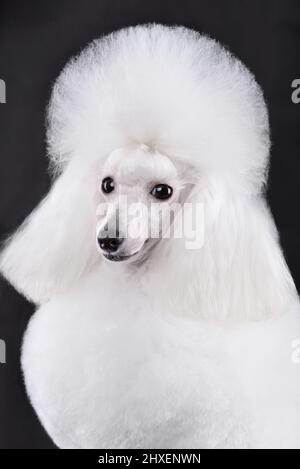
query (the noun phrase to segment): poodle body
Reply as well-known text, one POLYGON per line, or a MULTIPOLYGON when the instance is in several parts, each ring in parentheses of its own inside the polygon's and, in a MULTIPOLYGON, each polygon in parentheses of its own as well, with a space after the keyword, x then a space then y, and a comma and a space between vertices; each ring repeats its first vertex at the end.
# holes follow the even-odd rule
POLYGON ((148 277, 146 286, 141 280, 140 272, 135 272, 129 280, 114 273, 106 266, 96 271, 67 293, 41 307, 31 319, 24 341, 22 361, 27 389, 32 403, 45 427, 57 445, 63 448, 274 448, 299 447, 300 424, 299 375, 297 366, 291 359, 293 341, 299 330, 299 312, 290 312, 283 317, 270 321, 225 325, 208 322, 202 319, 174 317, 172 309, 153 301, 153 291, 148 277))
POLYGON ((28 395, 42 423, 56 444, 62 448, 300 448, 300 383, 299 352, 295 348, 300 336, 300 312, 297 292, 280 248, 277 231, 264 198, 270 146, 267 111, 261 91, 250 72, 227 51, 214 41, 186 29, 152 25, 125 29, 96 41, 68 64, 55 84, 48 112, 48 148, 55 179, 52 190, 8 242, 1 255, 1 271, 18 290, 38 306, 29 323, 22 349, 22 365, 28 395), (186 203, 203 206, 203 243, 195 249, 188 249, 185 237, 148 237, 136 227, 147 223, 160 228, 156 195, 163 191, 165 208, 176 204, 175 216, 168 221, 171 228, 178 225, 178 214, 186 203), (138 224, 125 220, 121 196, 153 208, 150 215, 140 214, 138 224), (103 233, 113 213, 118 216, 118 235, 108 245, 103 233), (124 229, 129 226, 139 234, 124 236, 124 229))

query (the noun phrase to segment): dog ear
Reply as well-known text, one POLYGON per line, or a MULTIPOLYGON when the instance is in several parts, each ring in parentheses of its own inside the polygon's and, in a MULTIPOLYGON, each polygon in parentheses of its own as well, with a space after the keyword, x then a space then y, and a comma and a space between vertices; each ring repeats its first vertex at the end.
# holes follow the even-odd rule
POLYGON ((56 293, 62 292, 77 279, 81 277, 91 264, 96 250, 95 234, 96 204, 95 189, 97 184, 92 184, 93 173, 82 172, 82 165, 78 168, 72 161, 55 182, 48 195, 25 221, 18 230, 6 243, 0 257, 0 270, 13 286, 30 300, 38 304, 45 302, 56 293))
MULTIPOLYGON (((205 241, 200 253, 203 270, 199 287, 201 295, 215 305, 215 314, 222 318, 230 317, 254 320, 281 314, 287 311, 293 298, 297 297, 295 286, 281 250, 278 233, 266 203, 261 196, 241 198, 233 201, 229 199, 227 204, 220 203, 220 207, 214 207, 210 213, 206 213, 208 226, 205 241)), ((211 305, 205 304, 205 311, 209 310, 211 305)))
MULTIPOLYGON (((199 230, 203 231, 203 242, 193 248, 185 238, 174 239, 170 247, 169 240, 161 244, 159 253, 155 258, 155 275, 150 281, 152 290, 156 292, 156 296, 164 301, 164 308, 170 308, 176 315, 189 314, 212 320, 246 320, 259 320, 280 315, 291 309, 291 305, 298 304, 297 291, 280 247, 278 234, 270 212, 262 196, 240 196, 234 197, 226 196, 226 192, 210 189, 205 196, 194 193, 192 201, 203 207, 204 218, 200 218, 199 230), (166 296, 165 291, 172 292, 166 296), (167 263, 164 255, 168 255, 167 263)), ((196 219, 193 219, 193 229, 197 229, 196 219)))
MULTIPOLYGON (((250 319, 260 319, 266 317, 272 317, 286 312, 292 298, 296 296, 296 290, 280 246, 279 236, 271 214, 263 197, 258 197, 247 201, 238 201, 224 209, 224 214, 220 215, 222 227, 219 231, 215 226, 215 238, 219 248, 219 263, 220 269, 227 278, 228 286, 226 294, 228 305, 232 305, 232 316, 250 319), (228 256, 228 266, 224 266, 224 255, 228 256)), ((227 284, 220 280, 219 284, 220 292, 227 284)))

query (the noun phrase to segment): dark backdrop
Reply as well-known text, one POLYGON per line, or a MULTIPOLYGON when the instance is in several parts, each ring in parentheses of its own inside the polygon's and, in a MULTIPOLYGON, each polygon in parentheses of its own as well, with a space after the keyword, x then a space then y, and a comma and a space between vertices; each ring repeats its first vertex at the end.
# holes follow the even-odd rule
MULTIPOLYGON (((291 100, 291 81, 300 77, 300 0, 222 0, 218 1, 206 0, 84 0, 28 1, 0 0, 0 77, 6 81, 7 91, 7 104, 0 104, 0 235, 2 239, 14 230, 31 211, 47 191, 49 186, 45 153, 45 129, 44 125, 45 107, 49 98, 51 85, 68 58, 96 37, 125 26, 148 22, 160 22, 166 24, 181 24, 213 36, 225 44, 252 70, 263 89, 269 106, 273 145, 269 192, 268 197, 280 234, 283 248, 290 268, 299 290, 300 284, 300 253, 298 205, 299 192, 300 104, 293 104, 291 100)), ((54 447, 39 423, 26 397, 20 371, 20 345, 24 330, 34 307, 13 290, 5 281, 0 282, 0 338, 6 340, 7 352, 7 364, 0 364, 0 448, 50 448, 54 447)))

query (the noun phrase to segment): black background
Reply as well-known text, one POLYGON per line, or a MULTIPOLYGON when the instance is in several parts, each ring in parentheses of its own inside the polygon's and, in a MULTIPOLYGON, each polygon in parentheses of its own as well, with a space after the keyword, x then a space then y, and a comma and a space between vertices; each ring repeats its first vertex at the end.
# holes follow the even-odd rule
MULTIPOLYGON (((185 25, 210 35, 221 41, 251 69, 264 91, 269 108, 273 144, 268 199, 280 233, 282 245, 290 268, 299 290, 300 284, 300 231, 298 211, 299 188, 300 104, 293 104, 291 100, 291 82, 296 78, 300 78, 300 0, 222 0, 218 1, 208 0, 92 0, 28 1, 0 0, 0 78, 5 80, 7 88, 7 104, 0 104, 0 235, 2 240, 17 227, 36 205, 49 188, 45 150, 45 108, 49 99, 51 86, 54 80, 69 57, 77 53, 92 39, 125 26, 148 22, 185 25)), ((13 290, 5 281, 0 281, 0 338, 6 340, 7 352, 7 364, 0 364, 0 448, 55 448, 38 421, 26 397, 20 371, 20 346, 24 330, 34 307, 13 290)))

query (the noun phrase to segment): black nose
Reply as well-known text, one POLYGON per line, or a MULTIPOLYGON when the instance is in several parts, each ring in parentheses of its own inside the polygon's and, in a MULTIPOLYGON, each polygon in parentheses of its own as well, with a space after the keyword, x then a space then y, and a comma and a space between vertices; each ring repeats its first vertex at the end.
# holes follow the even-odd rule
POLYGON ((119 247, 122 243, 123 242, 123 238, 112 238, 108 236, 102 238, 98 238, 98 243, 101 249, 106 252, 110 252, 109 253, 117 251, 119 247))

